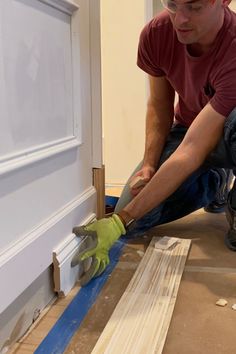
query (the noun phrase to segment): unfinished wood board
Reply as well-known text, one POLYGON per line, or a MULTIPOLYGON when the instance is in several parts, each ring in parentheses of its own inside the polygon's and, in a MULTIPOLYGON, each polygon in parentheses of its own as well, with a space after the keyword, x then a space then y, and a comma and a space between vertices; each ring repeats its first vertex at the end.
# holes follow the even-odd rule
POLYGON ((132 188, 138 188, 145 185, 148 182, 141 176, 137 176, 133 178, 129 185, 131 189, 132 188))
POLYGON ((190 247, 191 240, 182 240, 173 248, 166 250, 155 249, 154 246, 158 239, 153 238, 138 268, 100 337, 91 354, 126 354, 161 353, 163 349, 165 340, 173 311, 181 278, 190 247))
POLYGON ((93 182, 95 189, 96 187, 97 195, 97 218, 100 219, 104 217, 105 215, 105 167, 103 164, 102 168, 93 168, 93 182))

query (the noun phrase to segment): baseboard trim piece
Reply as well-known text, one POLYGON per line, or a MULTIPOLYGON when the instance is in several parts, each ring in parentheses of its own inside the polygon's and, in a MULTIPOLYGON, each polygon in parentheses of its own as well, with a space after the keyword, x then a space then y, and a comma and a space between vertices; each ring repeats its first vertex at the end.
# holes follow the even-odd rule
POLYGON ((189 240, 181 240, 176 246, 166 250, 155 249, 154 246, 158 238, 154 238, 150 244, 142 260, 131 281, 106 326, 91 354, 125 354, 162 353, 175 303, 180 282, 189 250, 191 241, 189 240))
MULTIPOLYGON (((79 266, 71 268, 71 263, 72 259, 76 253, 81 243, 81 238, 76 236, 73 233, 67 237, 53 252, 54 276, 54 290, 59 293, 60 298, 66 296, 70 291, 78 280, 80 272, 79 266)), ((85 225, 94 220, 94 216, 92 214, 87 220, 83 220, 85 225)))

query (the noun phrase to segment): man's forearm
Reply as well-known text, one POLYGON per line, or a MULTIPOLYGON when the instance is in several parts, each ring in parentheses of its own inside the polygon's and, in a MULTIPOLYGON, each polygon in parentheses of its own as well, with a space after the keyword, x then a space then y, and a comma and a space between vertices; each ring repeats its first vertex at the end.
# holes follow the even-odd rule
POLYGON ((222 136, 225 122, 225 117, 215 111, 211 104, 207 104, 199 114, 191 125, 182 142, 175 152, 166 160, 149 182, 143 189, 124 209, 133 219, 138 219, 168 198, 171 194, 175 192, 180 185, 196 170, 202 165, 206 158, 219 142, 222 136))
POLYGON ((145 150, 143 162, 143 166, 150 166, 156 168, 160 158, 163 148, 172 125, 173 124, 174 108, 172 103, 168 101, 166 102, 155 102, 155 105, 150 99, 147 106, 146 125, 146 131, 145 150))
POLYGON ((148 212, 158 205, 171 195, 202 163, 199 161, 194 161, 189 157, 192 155, 188 155, 179 153, 171 156, 159 169, 148 184, 142 190, 123 210, 129 214, 131 218, 138 219, 145 215, 148 212))

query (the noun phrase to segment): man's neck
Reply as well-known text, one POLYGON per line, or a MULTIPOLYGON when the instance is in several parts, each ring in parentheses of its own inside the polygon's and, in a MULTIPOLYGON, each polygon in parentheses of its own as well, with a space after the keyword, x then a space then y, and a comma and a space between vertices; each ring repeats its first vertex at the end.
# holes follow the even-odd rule
POLYGON ((202 40, 202 42, 196 43, 191 44, 187 45, 187 49, 190 55, 196 57, 198 57, 208 52, 214 44, 217 36, 223 25, 224 21, 224 13, 222 13, 222 15, 219 21, 218 22, 219 24, 210 35, 208 35, 206 39, 202 40))
POLYGON ((187 49, 189 54, 194 57, 199 57, 203 55, 203 54, 208 52, 212 46, 214 42, 210 43, 212 44, 204 45, 199 43, 195 43, 190 45, 187 45, 187 49))

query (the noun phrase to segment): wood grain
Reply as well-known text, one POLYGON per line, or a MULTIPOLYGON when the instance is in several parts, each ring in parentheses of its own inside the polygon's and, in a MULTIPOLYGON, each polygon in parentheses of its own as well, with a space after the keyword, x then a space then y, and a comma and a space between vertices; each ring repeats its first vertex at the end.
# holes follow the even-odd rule
POLYGON ((126 354, 161 353, 163 349, 175 303, 181 278, 190 247, 191 240, 180 240, 180 243, 167 250, 163 250, 155 249, 154 246, 158 239, 154 237, 139 266, 126 290, 106 326, 91 354, 126 354))
POLYGON ((133 178, 129 185, 131 189, 132 188, 138 188, 145 185, 147 182, 144 178, 140 176, 137 176, 133 178))
POLYGON ((96 187, 97 195, 97 218, 100 219, 104 217, 105 213, 105 167, 103 164, 102 168, 93 168, 93 182, 95 189, 96 187))

